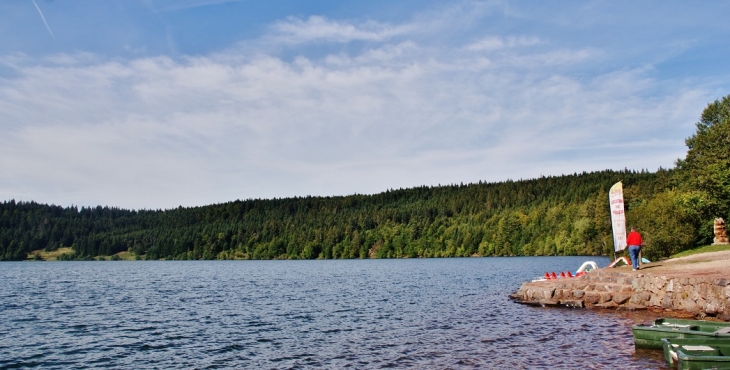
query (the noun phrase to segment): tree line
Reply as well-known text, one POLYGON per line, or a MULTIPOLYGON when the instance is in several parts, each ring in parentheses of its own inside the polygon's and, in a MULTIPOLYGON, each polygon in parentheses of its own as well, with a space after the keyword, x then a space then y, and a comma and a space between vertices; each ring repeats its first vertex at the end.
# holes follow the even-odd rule
POLYGON ((332 197, 298 197, 282 199, 250 199, 200 207, 182 207, 166 210, 129 210, 111 207, 64 207, 11 200, 0 203, 0 260, 25 260, 32 251, 71 247, 74 251, 64 259, 87 259, 94 256, 110 256, 127 250, 144 259, 306 259, 566 255, 609 255, 613 249, 607 190, 617 181, 623 181, 627 222, 641 230, 648 244, 644 254, 649 258, 665 257, 683 250, 711 242, 713 217, 727 217, 730 207, 730 102, 729 95, 708 105, 697 124, 697 132, 686 140, 688 150, 686 158, 678 160, 675 168, 650 171, 612 170, 493 183, 476 183, 391 190, 379 194, 332 197))

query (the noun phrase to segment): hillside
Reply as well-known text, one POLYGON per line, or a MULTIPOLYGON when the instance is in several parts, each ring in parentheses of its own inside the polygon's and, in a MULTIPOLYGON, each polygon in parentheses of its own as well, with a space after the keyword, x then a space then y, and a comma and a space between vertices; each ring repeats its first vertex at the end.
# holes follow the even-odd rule
POLYGON ((631 210, 670 186, 671 170, 656 173, 627 171, 604 171, 528 180, 391 190, 375 195, 355 195, 343 197, 315 197, 238 201, 202 207, 136 211, 102 207, 90 208, 63 207, 8 201, 1 204, 0 256, 5 260, 24 259, 32 250, 71 247, 76 253, 65 258, 83 258, 129 251, 149 259, 252 259, 375 258, 426 257, 607 254, 613 251, 607 202, 607 190, 615 181, 623 180, 626 191, 626 201, 630 218, 631 210))

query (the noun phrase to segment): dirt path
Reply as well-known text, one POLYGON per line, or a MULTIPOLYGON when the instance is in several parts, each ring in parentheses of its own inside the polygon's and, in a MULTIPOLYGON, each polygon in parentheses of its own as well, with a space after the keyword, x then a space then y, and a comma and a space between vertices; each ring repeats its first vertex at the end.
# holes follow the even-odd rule
MULTIPOLYGON (((730 250, 725 251, 711 252, 698 254, 690 256, 643 264, 641 269, 633 273, 648 273, 670 277, 713 277, 730 279, 730 250)), ((623 266, 615 269, 618 271, 624 271, 631 272, 630 266, 623 266)))

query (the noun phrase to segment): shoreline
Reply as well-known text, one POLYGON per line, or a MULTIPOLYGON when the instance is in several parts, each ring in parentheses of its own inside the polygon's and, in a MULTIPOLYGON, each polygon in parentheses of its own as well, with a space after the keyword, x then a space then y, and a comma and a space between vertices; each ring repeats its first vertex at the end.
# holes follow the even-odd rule
POLYGON ((523 283, 519 289, 509 297, 518 303, 539 306, 558 306, 578 308, 595 308, 621 310, 648 310, 656 312, 662 312, 668 316, 693 317, 700 319, 713 318, 730 322, 730 251, 704 253, 642 265, 640 270, 632 271, 630 266, 597 269, 579 277, 567 278, 523 283))

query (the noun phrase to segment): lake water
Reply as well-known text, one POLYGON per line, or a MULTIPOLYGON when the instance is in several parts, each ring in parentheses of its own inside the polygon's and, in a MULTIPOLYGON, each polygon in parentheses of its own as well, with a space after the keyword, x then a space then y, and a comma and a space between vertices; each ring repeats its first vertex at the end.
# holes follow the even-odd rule
POLYGON ((599 257, 520 257, 496 258, 299 261, 196 261, 40 262, 0 263, 0 368, 40 367, 48 368, 260 368, 281 369, 314 367, 331 368, 528 368, 639 369, 664 367, 660 351, 635 351, 629 325, 652 320, 651 314, 595 310, 529 307, 512 302, 508 298, 523 282, 548 271, 574 271, 588 258, 605 267, 609 260, 599 257))

